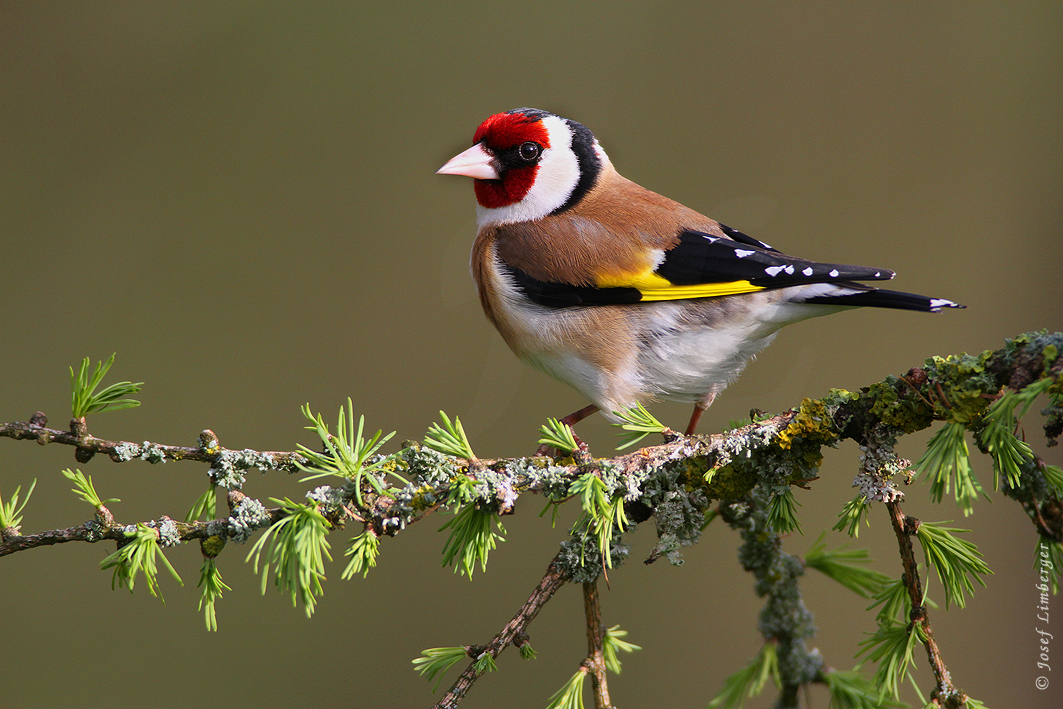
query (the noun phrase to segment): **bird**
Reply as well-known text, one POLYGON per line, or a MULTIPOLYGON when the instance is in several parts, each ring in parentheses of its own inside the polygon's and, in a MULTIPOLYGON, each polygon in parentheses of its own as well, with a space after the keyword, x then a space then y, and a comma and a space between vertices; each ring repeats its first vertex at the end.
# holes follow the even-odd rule
POLYGON ((756 354, 772 342, 780 328, 791 323, 852 308, 873 307, 932 312, 965 307, 950 300, 876 288, 861 282, 893 279, 894 270, 825 263, 794 257, 621 176, 592 132, 581 123, 536 108, 518 108, 490 116, 475 130, 472 146, 446 162, 436 174, 472 177, 477 206, 477 232, 471 254, 471 269, 484 313, 511 349, 522 361, 577 389, 591 404, 559 420, 570 426, 598 411, 615 424, 623 411, 653 400, 688 402, 695 406, 684 433, 693 436, 702 414, 756 354))

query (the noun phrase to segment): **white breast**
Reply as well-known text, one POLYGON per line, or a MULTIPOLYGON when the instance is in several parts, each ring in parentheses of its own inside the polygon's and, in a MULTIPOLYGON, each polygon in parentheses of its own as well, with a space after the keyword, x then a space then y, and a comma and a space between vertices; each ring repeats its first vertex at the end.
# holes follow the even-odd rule
POLYGON ((529 365, 577 389, 612 419, 611 411, 632 406, 641 398, 642 381, 638 374, 637 351, 631 336, 616 332, 610 336, 598 328, 595 333, 588 332, 584 316, 597 309, 564 309, 548 308, 531 302, 519 290, 495 256, 489 276, 499 297, 493 302, 497 327, 514 353, 529 365), (598 348, 625 339, 631 344, 608 352, 599 352, 598 348), (601 360, 609 360, 609 367, 602 367, 601 360))
POLYGON ((666 303, 647 308, 647 334, 638 359, 641 378, 648 393, 666 400, 689 402, 703 401, 709 394, 718 393, 735 380, 754 355, 772 342, 778 326, 767 326, 750 312, 747 318, 734 313, 732 318, 723 318, 718 322, 690 323, 687 305, 678 303, 666 303))
POLYGON ((771 343, 780 328, 789 322, 836 311, 830 306, 797 304, 790 299, 801 295, 805 286, 719 298, 619 306, 609 312, 624 316, 610 319, 592 318, 594 331, 588 333, 586 315, 599 315, 612 305, 580 309, 554 309, 536 305, 523 296, 496 258, 490 276, 500 297, 495 305, 498 328, 512 349, 523 361, 580 391, 610 419, 616 421, 611 412, 656 398, 684 402, 705 402, 728 386, 758 352, 771 343))

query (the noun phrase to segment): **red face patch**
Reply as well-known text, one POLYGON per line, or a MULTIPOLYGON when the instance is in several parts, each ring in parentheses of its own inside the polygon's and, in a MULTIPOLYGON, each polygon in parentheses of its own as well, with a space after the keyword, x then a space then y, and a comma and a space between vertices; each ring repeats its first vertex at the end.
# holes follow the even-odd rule
MULTIPOLYGON (((492 153, 496 155, 515 148, 526 142, 536 142, 545 149, 549 147, 549 135, 540 118, 531 118, 520 113, 504 113, 491 116, 481 124, 475 133, 473 143, 482 143, 492 153)), ((499 208, 520 202, 524 199, 534 182, 538 169, 538 164, 522 166, 509 166, 502 164, 499 169, 501 180, 474 180, 474 189, 479 204, 486 208, 499 208)))
POLYGON ((544 148, 549 147, 549 138, 548 133, 540 118, 530 118, 520 113, 502 113, 491 116, 480 125, 474 136, 473 143, 484 142, 487 147, 495 151, 513 147, 527 141, 539 142, 544 148))

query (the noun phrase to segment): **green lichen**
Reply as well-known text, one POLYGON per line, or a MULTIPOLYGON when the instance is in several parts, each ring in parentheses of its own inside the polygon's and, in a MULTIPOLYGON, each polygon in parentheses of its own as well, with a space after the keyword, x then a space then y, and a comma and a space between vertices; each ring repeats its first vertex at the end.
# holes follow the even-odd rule
POLYGON ((777 439, 777 445, 786 451, 803 442, 812 443, 824 443, 833 442, 837 437, 830 414, 824 401, 805 398, 802 402, 797 414, 786 428, 779 432, 777 439))
POLYGON ((748 466, 737 466, 733 464, 728 464, 714 468, 708 468, 705 459, 695 460, 689 459, 685 462, 691 471, 705 465, 706 471, 701 478, 705 480, 704 491, 708 499, 737 499, 743 497, 757 485, 757 472, 748 466))
POLYGON ((743 543, 739 550, 739 560, 743 567, 755 576, 755 593, 767 600, 760 614, 759 629, 765 640, 776 644, 779 660, 779 673, 783 685, 794 687, 809 683, 823 669, 823 661, 818 652, 807 647, 806 642, 815 635, 813 615, 803 603, 798 582, 804 571, 804 565, 799 558, 783 552, 780 537, 771 530, 767 517, 769 497, 767 491, 757 489, 746 501, 721 505, 721 516, 730 526, 741 534, 743 543))
POLYGON ((835 406, 846 402, 855 401, 860 398, 860 394, 855 392, 850 392, 844 389, 834 388, 828 389, 828 395, 822 399, 829 406, 835 406))
POLYGON ((930 391, 929 399, 935 403, 935 414, 946 421, 967 424, 981 417, 990 402, 983 394, 995 392, 998 388, 995 379, 986 365, 993 352, 987 351, 979 355, 961 354, 942 358, 936 356, 926 360, 925 370, 932 386, 924 387, 930 391))
POLYGON ((225 539, 218 535, 212 535, 201 540, 201 551, 206 558, 213 558, 217 557, 225 546, 225 539))
POLYGON ((805 399, 799 409, 782 430, 767 423, 755 423, 733 432, 717 451, 716 457, 710 460, 685 461, 692 487, 698 488, 693 478, 699 473, 704 483, 700 485, 709 499, 733 500, 743 497, 756 487, 778 493, 816 477, 822 460, 821 446, 833 444, 838 439, 828 406, 823 400, 805 399))
POLYGON ((1048 369, 1052 367, 1058 356, 1058 347, 1054 344, 1048 344, 1043 348, 1044 364, 1045 368, 1048 369))
POLYGON ((416 512, 420 512, 433 506, 437 501, 434 489, 428 485, 423 485, 414 490, 409 500, 408 504, 411 509, 416 512))
POLYGON ((892 375, 881 382, 871 385, 868 389, 867 395, 873 402, 869 413, 884 423, 894 428, 910 433, 921 430, 929 426, 934 418, 934 408, 927 403, 928 398, 918 393, 907 383, 892 375))

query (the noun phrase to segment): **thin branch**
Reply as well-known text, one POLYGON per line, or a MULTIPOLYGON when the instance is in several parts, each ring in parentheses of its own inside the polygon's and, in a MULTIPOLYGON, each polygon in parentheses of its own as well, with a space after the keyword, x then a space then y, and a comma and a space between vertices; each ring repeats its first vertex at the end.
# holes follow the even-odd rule
MULTIPOLYGON (((508 645, 526 642, 527 637, 526 628, 559 588, 567 582, 568 577, 561 564, 562 553, 558 553, 551 562, 544 576, 520 610, 506 626, 485 646, 475 646, 469 649, 470 656, 480 657, 483 653, 487 653, 495 659, 508 645)), ((435 706, 434 709, 454 709, 480 675, 474 661, 465 670, 450 689, 435 706)))
POLYGON ((305 457, 296 452, 232 450, 220 447, 216 436, 211 430, 204 430, 199 436, 199 445, 192 447, 169 445, 151 442, 137 443, 103 439, 87 434, 84 419, 71 419, 71 430, 47 428, 47 415, 39 411, 27 422, 12 422, 0 424, 0 436, 20 440, 33 440, 42 445, 53 443, 74 446, 77 450, 86 452, 77 460, 84 463, 96 453, 106 454, 114 462, 119 463, 139 459, 151 462, 178 461, 182 460, 215 463, 226 458, 253 455, 263 467, 292 473, 299 472, 298 463, 307 463, 305 457))
POLYGON ((966 695, 956 689, 942 658, 938 647, 934 638, 924 599, 922 583, 919 575, 912 537, 916 534, 920 524, 919 520, 905 515, 897 501, 885 503, 898 541, 903 569, 902 580, 907 590, 911 604, 910 623, 920 625, 926 638, 924 644, 929 662, 935 677, 935 689, 931 696, 939 706, 953 708, 966 706, 966 695))
POLYGON ((597 580, 583 583, 583 590, 587 625, 588 655, 582 664, 591 676, 593 685, 596 709, 613 709, 609 696, 604 650, 605 636, 605 629, 602 622, 597 580))
POLYGON ((798 585, 806 567, 799 558, 783 551, 782 540, 769 523, 769 493, 755 487, 744 499, 726 501, 720 505, 720 516, 730 527, 741 534, 743 543, 739 550, 739 558, 745 570, 753 574, 756 579, 756 594, 767 599, 760 616, 759 628, 765 643, 774 644, 774 656, 778 658, 774 678, 780 690, 775 706, 780 709, 797 708, 799 689, 815 680, 823 671, 823 661, 818 652, 809 649, 806 642, 815 635, 813 615, 804 602, 798 585))
MULTIPOLYGON (((113 516, 108 524, 97 513, 97 519, 76 526, 46 531, 35 534, 5 538, 0 544, 0 557, 18 552, 40 547, 75 541, 94 543, 106 540, 126 541, 128 529, 136 527, 136 523, 128 525, 114 523, 113 516)), ((183 522, 168 518, 182 542, 207 538, 215 535, 226 537, 229 526, 228 518, 204 521, 183 522)), ((261 526, 265 527, 277 521, 283 514, 283 509, 279 507, 265 509, 267 516, 261 526)), ((150 527, 157 527, 158 523, 154 519, 142 523, 150 527)))
MULTIPOLYGON (((794 455, 793 441, 805 440, 808 455, 815 455, 818 447, 846 439, 865 442, 869 431, 881 422, 910 432, 928 427, 938 415, 927 404, 941 387, 937 377, 950 381, 970 374, 964 368, 936 365, 937 369, 911 369, 904 378, 891 377, 864 390, 858 398, 833 395, 809 403, 808 411, 795 409, 723 434, 685 438, 667 434, 665 443, 609 460, 550 466, 552 472, 570 477, 582 474, 591 466, 608 465, 617 475, 642 477, 682 459, 692 468, 719 469, 704 487, 707 500, 741 497, 753 482, 746 473, 735 474, 734 466, 723 465, 740 450, 747 460, 759 455, 778 456, 781 450, 794 455)), ((28 422, 0 423, 0 437, 74 446, 78 457, 102 452, 118 463, 138 458, 150 462, 191 460, 209 463, 216 472, 235 471, 237 481, 222 483, 230 489, 238 489, 242 471, 252 467, 293 472, 308 461, 299 453, 224 449, 213 432, 203 430, 195 447, 107 440, 88 435, 84 418, 71 420, 70 431, 48 428, 46 415, 38 411, 28 422)), ((965 379, 965 386, 981 388, 979 396, 996 396, 1001 386, 1022 387, 1042 376, 1060 377, 1063 356, 1047 369, 1044 353, 1049 347, 1063 348, 1063 335, 1031 333, 1014 338, 1002 349, 978 357, 991 377, 965 379)), ((510 508, 516 500, 512 493, 538 492, 543 487, 543 458, 479 460, 473 470, 463 459, 451 458, 441 464, 452 473, 478 480, 485 471, 510 508)), ((433 508, 420 508, 414 513, 385 494, 366 496, 364 509, 355 509, 380 533, 392 535, 433 508)), ((1041 506, 1032 516, 1040 534, 1051 539, 1063 539, 1063 508, 1053 494, 1047 503, 1041 495, 1027 503, 1041 506)), ((65 541, 82 540, 82 533, 54 529, 5 552, 65 541)), ((427 492, 436 500, 446 499, 448 488, 440 483, 427 492)), ((344 514, 337 512, 332 520, 341 527, 344 514)), ((429 467, 440 467, 440 461, 428 461, 429 467)))
MULTIPOLYGON (((0 437, 58 443, 107 454, 115 461, 122 462, 135 458, 158 462, 162 460, 207 462, 215 468, 227 466, 240 470, 254 467, 296 472, 296 462, 307 462, 299 453, 225 449, 219 446, 217 436, 207 429, 200 434, 200 445, 194 448, 146 442, 142 444, 106 440, 45 427, 46 416, 39 412, 30 421, 0 424, 0 437)), ((400 529, 421 519, 437 509, 438 502, 411 514, 408 505, 386 494, 366 492, 361 506, 355 506, 351 494, 328 517, 335 528, 341 528, 354 511, 380 534, 396 535, 400 529), (384 520, 404 519, 402 527, 385 525, 384 520)), ((642 474, 680 458, 701 457, 714 458, 733 434, 716 435, 677 440, 615 458, 611 462, 615 470, 630 475, 642 474)), ((542 470, 542 458, 479 459, 472 470, 463 459, 448 458, 446 464, 453 474, 462 474, 475 479, 480 476, 502 480, 505 487, 518 492, 537 492, 545 482, 531 477, 542 470)), ((0 538, 0 557, 19 551, 70 541, 98 542, 104 539, 123 539, 124 535, 112 520, 99 520, 74 527, 46 531, 31 535, 0 538)), ((177 523, 181 541, 187 541, 215 535, 229 538, 228 517, 208 522, 177 523)), ((449 474, 429 490, 435 500, 446 500, 450 478, 449 474)), ((554 469, 573 479, 586 471, 578 463, 555 465, 554 469)), ((758 424, 762 426, 785 427, 794 414, 789 412, 758 424)), ((282 511, 280 507, 266 509, 274 522, 282 511)))
MULTIPOLYGON (((661 550, 670 556, 699 535, 707 506, 714 500, 731 501, 720 508, 731 525, 767 509, 779 491, 816 480, 821 448, 845 440, 887 442, 875 448, 875 454, 891 453, 896 438, 946 418, 969 429, 1004 385, 1017 391, 1039 379, 1063 382, 1063 358, 1048 355, 1063 349, 1063 334, 1031 333, 1017 337, 995 352, 936 359, 900 378, 891 377, 855 393, 836 390, 818 400, 806 399, 800 407, 719 435, 683 437, 665 431, 665 443, 604 461, 577 454, 575 461, 534 458, 467 460, 412 445, 389 458, 400 471, 410 470, 412 479, 402 490, 376 481, 371 487, 347 478, 341 487, 324 486, 307 495, 318 503, 331 529, 342 527, 345 519, 361 520, 374 535, 393 535, 448 502, 455 478, 475 486, 479 511, 503 514, 511 512, 520 493, 546 491, 554 496, 579 475, 605 471, 628 487, 630 504, 644 504, 647 516, 656 514, 661 550), (662 491, 685 490, 689 509, 660 509, 667 497, 639 498, 650 480, 662 491), (757 500, 751 510, 742 503, 757 500)), ((239 500, 244 471, 252 467, 294 472, 309 462, 301 453, 224 450, 213 433, 205 430, 194 447, 106 440, 89 435, 85 417, 71 419, 69 431, 48 428, 45 414, 38 412, 27 422, 0 424, 0 437, 73 446, 80 463, 101 452, 117 463, 139 458, 148 462, 191 460, 211 464, 210 481, 229 490, 230 512, 239 500)), ((822 674, 822 661, 812 657, 803 644, 814 629, 803 605, 784 602, 802 570, 799 560, 780 553, 774 532, 762 556, 787 563, 782 581, 749 556, 747 568, 758 573, 758 594, 769 595, 770 623, 762 622, 764 638, 780 647, 780 706, 796 706, 798 688, 822 674)), ((510 644, 524 645, 527 626, 557 589, 571 578, 577 566, 565 566, 559 553, 525 606, 489 644, 465 649, 468 655, 482 660, 469 666, 437 707, 454 707, 495 657, 510 644)), ((887 502, 905 568, 904 582, 912 602, 911 623, 918 623, 937 682, 934 703, 951 708, 963 705, 966 698, 954 690, 930 629, 911 540, 919 522, 906 518, 896 502, 887 502)), ((2 530, 0 555, 68 541, 123 540, 130 529, 116 524, 101 506, 94 522, 21 537, 2 530)), ((1044 538, 1063 539, 1063 507, 1055 490, 1039 484, 1043 476, 1024 476, 1020 487, 1004 489, 1023 503, 1044 538)), ((264 527, 284 513, 281 508, 267 510, 255 501, 255 518, 242 526, 232 517, 205 522, 177 523, 167 519, 167 544, 218 535, 223 541, 264 527)), ((610 707, 602 662, 607 637, 602 632, 596 585, 585 585, 589 655, 581 670, 594 676, 597 707, 610 707)), ((893 490, 891 481, 864 475, 860 489, 868 499, 880 499, 893 490)), ((1050 446, 1063 428, 1063 407, 1056 396, 1045 429, 1050 446)))

